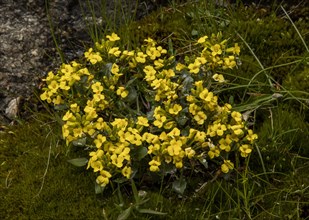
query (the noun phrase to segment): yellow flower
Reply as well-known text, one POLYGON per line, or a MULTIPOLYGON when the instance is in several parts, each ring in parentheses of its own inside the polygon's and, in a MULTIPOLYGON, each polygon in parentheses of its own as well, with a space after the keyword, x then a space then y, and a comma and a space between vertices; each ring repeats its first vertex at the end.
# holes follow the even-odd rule
POLYGON ((130 179, 131 173, 132 175, 132 171, 131 167, 125 166, 122 170, 122 175, 128 179, 130 179))
POLYGON ((225 80, 222 74, 216 74, 218 73, 214 74, 212 78, 217 82, 221 83, 225 82, 225 80))
POLYGON ((159 171, 160 170, 159 167, 161 164, 161 162, 153 159, 153 161, 152 159, 149 163, 150 167, 150 171, 155 172, 159 171))
POLYGON ((208 157, 209 155, 210 159, 214 159, 212 158, 217 157, 220 155, 220 150, 216 147, 212 145, 214 144, 210 144, 209 147, 210 147, 210 151, 208 153, 208 157))
POLYGON ((247 157, 252 151, 252 149, 249 145, 245 144, 243 145, 241 145, 239 149, 240 149, 241 153, 242 158, 243 157, 247 157))
POLYGON ((225 51, 230 52, 232 52, 234 54, 239 55, 240 51, 240 46, 239 48, 238 43, 235 43, 234 47, 229 48, 225 51))
POLYGON ((202 131, 196 131, 196 133, 194 137, 194 141, 202 142, 203 143, 204 142, 206 137, 206 133, 202 131))
POLYGON ((221 150, 226 150, 224 151, 229 152, 231 150, 231 146, 230 145, 232 141, 227 134, 226 138, 221 138, 219 142, 220 146, 219 146, 221 150))
POLYGON ((173 138, 180 136, 180 130, 178 128, 174 127, 172 131, 170 131, 167 135, 173 138))
POLYGON ((232 69, 236 66, 235 57, 233 56, 229 56, 228 58, 224 58, 224 64, 223 69, 227 69, 228 68, 232 69))
POLYGON ((123 98, 127 97, 127 96, 129 92, 123 87, 119 87, 116 92, 116 94, 122 97, 123 98))
POLYGON ((223 54, 222 53, 221 46, 218 44, 213 45, 215 46, 211 46, 211 48, 210 48, 212 52, 211 55, 215 57, 217 55, 223 54))
POLYGON ((89 71, 86 67, 84 68, 83 68, 77 71, 77 73, 81 75, 85 75, 89 76, 90 75, 89 71))
POLYGON ((179 161, 175 162, 175 167, 179 169, 180 169, 184 166, 183 165, 182 161, 179 161))
POLYGON ((116 166, 117 168, 121 168, 123 165, 124 159, 126 159, 122 156, 121 155, 117 156, 117 154, 113 154, 111 157, 112 164, 116 166))
POLYGON ((70 134, 70 130, 68 125, 66 124, 65 123, 62 127, 62 132, 63 138, 65 138, 69 136, 70 134))
POLYGON ((151 84, 151 85, 153 88, 154 89, 158 89, 161 85, 162 83, 164 85, 166 81, 165 81, 162 79, 157 79, 153 80, 153 82, 151 84))
POLYGON ((223 173, 227 173, 234 168, 234 164, 229 160, 224 160, 224 162, 221 166, 221 169, 223 173))
POLYGON ((171 69, 167 69, 169 70, 164 70, 160 73, 163 75, 167 77, 168 78, 174 77, 175 76, 175 72, 171 69))
POLYGON ((86 52, 84 54, 85 58, 93 64, 97 64, 95 63, 102 61, 102 57, 101 57, 99 52, 94 53, 92 48, 91 48, 86 52))
POLYGON ((199 98, 205 101, 210 102, 213 96, 213 93, 208 91, 206 88, 204 89, 203 90, 199 95, 199 98))
POLYGON ((42 80, 44 81, 48 81, 46 82, 52 81, 55 77, 55 76, 52 71, 50 71, 45 79, 42 80))
POLYGON ((75 120, 75 118, 72 113, 71 111, 67 111, 65 115, 63 116, 62 120, 64 121, 73 120, 71 119, 75 120))
POLYGON ((93 99, 95 102, 99 102, 105 99, 105 96, 102 94, 95 94, 93 95, 93 99))
POLYGON ((148 121, 149 120, 145 117, 139 116, 138 119, 137 124, 143 126, 148 127, 149 126, 148 121))
POLYGON ((72 66, 68 64, 63 64, 61 67, 60 72, 61 70, 61 73, 70 75, 71 74, 72 74, 74 70, 72 66))
POLYGON ((231 115, 236 122, 241 122, 242 121, 242 117, 241 113, 234 111, 231 113, 231 115))
POLYGON ((195 102, 195 97, 191 95, 188 95, 186 98, 187 101, 190 102, 195 102))
POLYGON ((113 42, 116 41, 120 40, 120 36, 119 38, 118 35, 114 33, 110 34, 112 35, 107 35, 106 37, 108 40, 113 42))
POLYGON ((121 50, 120 52, 119 47, 114 47, 110 49, 108 53, 114 55, 114 56, 119 57, 121 53, 121 50))
POLYGON ((142 137, 143 141, 147 141, 145 142, 150 143, 156 144, 155 143, 159 142, 159 140, 158 136, 147 132, 145 132, 142 137))
POLYGON ((170 109, 169 107, 169 113, 173 115, 177 115, 182 109, 182 106, 178 104, 174 104, 170 109))
POLYGON ((148 152, 146 153, 150 154, 154 153, 155 151, 155 153, 160 150, 160 145, 158 144, 152 144, 154 145, 150 145, 148 148, 148 152))
POLYGON ((165 116, 161 116, 157 118, 156 119, 153 123, 153 125, 154 125, 159 128, 161 128, 166 120, 166 117, 165 116))
POLYGON ((88 169, 90 168, 88 167, 92 167, 94 169, 94 173, 95 172, 103 170, 103 166, 101 161, 101 157, 102 158, 104 154, 103 150, 98 150, 95 152, 90 152, 89 156, 91 157, 88 162, 87 170, 88 169))
POLYGON ((76 128, 74 128, 73 131, 73 136, 77 138, 78 137, 82 137, 83 133, 83 129, 80 127, 76 128))
POLYGON ((182 148, 182 144, 183 145, 181 140, 172 139, 170 142, 170 145, 167 147, 167 151, 170 156, 177 156, 181 153, 182 149, 181 146, 182 148))
POLYGON ((49 83, 48 88, 49 88, 51 92, 56 93, 58 88, 59 88, 59 85, 57 81, 53 80, 49 83))
POLYGON ((106 137, 100 134, 99 133, 94 141, 94 145, 95 144, 97 148, 100 148, 105 141, 106 141, 106 137))
POLYGON ((174 68, 178 71, 180 71, 186 68, 186 66, 185 65, 181 63, 177 63, 176 68, 174 68))
POLYGON ((204 123, 207 118, 206 114, 204 112, 201 111, 197 112, 198 113, 194 116, 195 122, 196 120, 199 125, 205 124, 204 123))
POLYGON ((195 155, 195 151, 190 147, 185 149, 186 156, 190 159, 192 159, 194 156, 195 155))
POLYGON ((206 63, 206 59, 203 57, 197 57, 195 60, 195 62, 197 62, 201 64, 205 64, 206 63))
POLYGON ((195 62, 190 64, 189 64, 188 68, 190 73, 194 73, 195 74, 199 73, 201 64, 200 62, 195 62))
POLYGON ((254 140, 258 139, 258 135, 253 133, 254 132, 250 129, 249 128, 248 133, 246 137, 247 140, 250 141, 251 145, 254 141, 254 140))
POLYGON ((109 182, 109 180, 112 176, 108 171, 102 170, 101 169, 100 174, 97 178, 96 180, 97 184, 101 186, 101 187, 105 187, 109 182))
POLYGON ((66 90, 66 91, 70 89, 70 87, 67 83, 66 81, 60 81, 59 87, 61 88, 59 89, 65 90, 66 90))
POLYGON ((127 119, 125 119, 115 118, 113 122, 111 124, 112 126, 117 128, 118 129, 122 129, 122 130, 126 129, 126 128, 128 124, 128 123, 127 119))
POLYGON ((46 91, 40 95, 41 100, 44 101, 46 100, 49 104, 50 103, 52 102, 51 98, 53 95, 54 94, 50 91, 46 91))
POLYGON ((97 83, 92 84, 91 88, 93 89, 91 90, 95 93, 101 93, 103 91, 103 87, 101 83, 99 82, 95 82, 97 83))
POLYGON ((203 44, 206 40, 207 38, 208 40, 208 36, 204 36, 200 38, 199 38, 197 42, 199 44, 203 44))
POLYGON ((157 47, 148 47, 146 51, 146 53, 149 57, 151 60, 155 60, 156 58, 161 56, 161 53, 155 48, 157 47))
POLYGON ((103 118, 99 117, 101 118, 98 118, 95 124, 95 128, 99 130, 101 130, 103 127, 104 129, 105 123, 103 120, 103 118))
POLYGON ((164 63, 162 62, 165 62, 161 59, 158 59, 154 61, 155 69, 159 69, 163 67, 164 67, 164 63))
POLYGON ((231 127, 231 128, 234 134, 238 136, 244 135, 243 134, 243 129, 242 131, 243 125, 234 125, 232 126, 231 127))
POLYGON ((156 43, 153 39, 148 37, 148 39, 143 40, 148 43, 148 45, 153 47, 154 45, 155 47, 156 43))
POLYGON ((144 77, 146 81, 152 81, 156 79, 155 75, 156 73, 156 71, 152 66, 148 65, 144 67, 143 72, 147 75, 144 77))
POLYGON ((86 112, 85 116, 86 114, 86 119, 87 121, 91 121, 93 119, 97 117, 96 109, 92 107, 88 106, 87 105, 84 109, 85 114, 86 112))
POLYGON ((157 49, 161 54, 166 54, 167 52, 167 50, 162 48, 161 46, 158 46, 157 49))
POLYGON ((136 61, 140 63, 145 63, 146 62, 146 58, 148 56, 142 52, 138 52, 135 58, 136 61))
POLYGON ((119 74, 119 67, 115 62, 112 66, 111 71, 111 73, 117 76, 120 76, 124 74, 119 74))

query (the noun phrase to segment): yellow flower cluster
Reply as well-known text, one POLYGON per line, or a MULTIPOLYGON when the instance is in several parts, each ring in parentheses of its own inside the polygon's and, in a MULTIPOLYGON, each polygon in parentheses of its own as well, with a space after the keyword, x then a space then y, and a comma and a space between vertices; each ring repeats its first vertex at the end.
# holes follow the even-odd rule
MULTIPOLYGON (((214 39, 218 40, 222 38, 222 34, 218 33, 216 37, 213 33, 212 38, 208 38, 208 36, 201 37, 196 43, 203 46, 203 50, 201 51, 200 56, 196 57, 194 61, 188 65, 189 72, 193 74, 197 74, 201 71, 205 71, 209 69, 213 70, 216 69, 221 68, 224 70, 228 69, 232 69, 237 66, 236 61, 235 55, 239 55, 240 51, 240 48, 237 43, 233 47, 227 48, 226 45, 228 40, 224 40, 220 42, 214 42, 213 38, 214 39)), ((225 81, 223 75, 215 73, 213 76, 214 80, 221 83, 225 81)))
POLYGON ((62 135, 68 144, 82 139, 86 141, 87 149, 91 149, 87 169, 92 168, 98 175, 96 182, 102 186, 106 186, 114 176, 120 175, 129 179, 132 175, 132 165, 143 160, 147 161, 150 171, 155 172, 162 170, 162 164, 172 164, 179 169, 184 169, 186 161, 209 158, 221 161, 221 172, 226 173, 234 168, 233 162, 229 160, 229 153, 238 151, 242 157, 246 157, 251 153, 253 144, 258 136, 245 126, 241 113, 232 110, 231 104, 219 105, 217 96, 210 89, 209 78, 222 83, 226 81, 222 75, 215 73, 217 69, 231 69, 236 67, 235 56, 239 55, 240 50, 237 44, 233 47, 227 48, 227 41, 216 42, 220 39, 220 35, 210 37, 204 36, 197 41, 197 45, 202 46, 199 56, 184 63, 177 62, 174 56, 168 56, 167 50, 158 45, 153 39, 147 38, 143 46, 131 51, 121 49, 119 45, 115 45, 120 39, 117 34, 112 33, 84 54, 84 63, 71 62, 70 64, 63 64, 56 74, 50 72, 46 78, 46 87, 40 98, 56 105, 63 105, 66 111, 63 117, 62 135), (137 159, 136 155, 144 148, 148 153, 137 159), (121 112, 128 112, 133 104, 132 114, 127 117, 121 112), (203 74, 206 72, 213 72, 211 76, 203 74), (133 91, 139 90, 135 95, 133 91))
POLYGON ((47 77, 43 80, 47 83, 47 87, 43 89, 44 91, 40 96, 41 100, 46 101, 49 103, 53 103, 55 105, 59 105, 64 103, 64 101, 61 94, 65 94, 63 95, 66 96, 70 93, 67 91, 71 89, 71 88, 75 83, 80 81, 81 79, 92 80, 93 76, 89 73, 89 70, 85 67, 74 61, 69 64, 63 64, 56 74, 55 74, 51 71, 49 72, 47 77))

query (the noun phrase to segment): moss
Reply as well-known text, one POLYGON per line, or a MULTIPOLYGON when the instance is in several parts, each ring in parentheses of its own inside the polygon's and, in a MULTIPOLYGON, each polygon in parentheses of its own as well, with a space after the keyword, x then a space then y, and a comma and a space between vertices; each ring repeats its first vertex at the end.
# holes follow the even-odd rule
POLYGON ((0 152, 1 189, 0 194, 1 198, 0 205, 0 215, 6 219, 26 218, 35 219, 54 219, 71 218, 76 219, 85 218, 90 219, 102 217, 101 212, 102 205, 96 197, 94 193, 93 179, 90 174, 84 172, 84 168, 78 170, 67 162, 68 159, 79 155, 66 154, 66 148, 63 146, 59 136, 59 125, 45 123, 31 121, 8 129, 0 134, 1 145, 0 152), (49 153, 49 147, 51 143, 50 162, 43 182, 43 177, 46 170, 49 153))
MULTIPOLYGON (((307 145, 307 141, 309 134, 309 126, 308 122, 304 121, 304 114, 300 112, 293 112, 284 105, 280 105, 279 107, 273 109, 269 108, 268 111, 259 112, 264 116, 259 118, 259 124, 257 124, 259 138, 258 145, 261 151, 264 162, 266 163, 267 171, 278 172, 287 172, 293 169, 291 162, 296 155, 299 155, 303 157, 308 157, 309 153, 307 145)), ((252 160, 252 169, 256 171, 262 171, 258 161, 259 161, 259 156, 256 151, 252 160)))

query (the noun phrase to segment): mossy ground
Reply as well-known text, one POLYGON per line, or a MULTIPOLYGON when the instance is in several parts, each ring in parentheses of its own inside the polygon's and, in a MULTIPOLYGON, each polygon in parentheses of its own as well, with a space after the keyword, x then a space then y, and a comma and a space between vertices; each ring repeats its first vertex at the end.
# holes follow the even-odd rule
MULTIPOLYGON (((163 8, 131 26, 120 27, 119 32, 127 33, 132 30, 125 40, 136 43, 149 36, 156 39, 164 39, 161 43, 165 44, 179 57, 195 52, 186 46, 202 35, 222 31, 224 36, 234 42, 240 42, 242 50, 242 67, 236 71, 230 72, 227 78, 231 80, 229 89, 217 91, 223 102, 230 101, 244 113, 251 112, 248 121, 259 135, 259 140, 247 166, 231 176, 220 176, 211 180, 196 177, 189 181, 187 192, 181 197, 170 191, 171 187, 163 187, 163 191, 159 194, 160 184, 150 184, 142 189, 146 191, 149 201, 143 207, 168 213, 162 217, 135 213, 130 219, 296 219, 308 219, 309 195, 309 150, 308 146, 309 128, 308 101, 308 54, 299 36, 289 21, 285 19, 279 7, 267 8, 246 7, 242 5, 227 7, 220 7, 211 4, 186 2, 179 6, 173 5, 163 8), (280 98, 262 99, 281 93, 280 98), (173 44, 164 37, 168 36, 172 39, 173 44), (274 80, 269 83, 269 76, 274 80), (254 58, 252 51, 260 63, 254 58), (245 40, 243 43, 239 36, 245 40), (245 42, 251 47, 246 47, 245 42)), ((81 151, 67 148, 61 137, 60 124, 47 113, 36 113, 29 119, 16 122, 14 126, 2 125, 0 133, 0 197, 0 217, 7 219, 114 219, 134 201, 129 185, 122 187, 124 202, 123 207, 114 205, 121 203, 115 186, 102 194, 96 195, 94 191, 94 175, 83 168, 74 167, 66 161, 82 155, 81 151)), ((309 42, 308 28, 305 17, 293 20, 305 42, 309 42)), ((171 186, 170 182, 166 180, 166 186, 171 186)))

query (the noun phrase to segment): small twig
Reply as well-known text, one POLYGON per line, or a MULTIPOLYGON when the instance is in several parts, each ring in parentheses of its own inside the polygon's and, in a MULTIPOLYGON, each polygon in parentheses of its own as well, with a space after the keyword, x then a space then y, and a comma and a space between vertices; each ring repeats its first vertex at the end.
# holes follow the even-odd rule
MULTIPOLYGON (((49 152, 48 156, 47 165, 44 173, 42 177, 42 179, 41 186, 39 192, 33 197, 38 197, 40 194, 43 188, 45 180, 45 178, 47 174, 48 168, 49 168, 50 158, 52 145, 50 142, 49 152)), ((58 141, 57 144, 58 146, 58 141)))
POLYGON ((5 187, 8 188, 10 187, 12 180, 11 178, 9 181, 9 177, 11 172, 10 170, 6 178, 5 183, 5 187))

